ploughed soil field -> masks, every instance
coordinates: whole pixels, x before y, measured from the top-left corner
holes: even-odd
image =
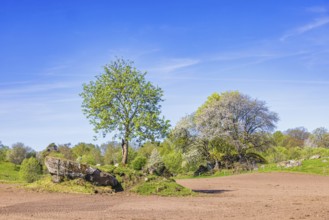
[[[329,177],[302,174],[280,173],[268,173],[262,174],[258,173],[216,178],[191,179],[177,180],[178,183],[199,192],[199,195],[190,197],[172,197],[142,196],[126,193],[118,193],[114,195],[85,195],[29,192],[15,187],[14,185],[0,184],[0,219],[137,219],[259,219],[263,220],[274,219],[325,219],[329,220]]]

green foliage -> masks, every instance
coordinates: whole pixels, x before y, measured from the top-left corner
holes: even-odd
[[[91,151],[96,147],[92,144],[89,144],[81,142],[82,143],[79,143],[72,148],[72,151],[76,158],[91,153]]]
[[[246,162],[254,163],[258,163],[263,164],[267,163],[267,162],[266,158],[261,155],[260,153],[254,152],[245,152],[247,153],[242,156],[248,161]]]
[[[265,158],[266,158],[269,163],[276,163],[282,161],[284,161],[288,159],[288,152],[287,148],[283,147],[273,147],[275,148],[270,148],[265,152],[263,154]]]
[[[190,189],[188,189],[178,184],[172,179],[156,178],[158,179],[150,178],[153,180],[143,182],[132,189],[131,191],[135,192],[142,195],[150,195],[171,196],[188,196],[195,195],[195,193]]]
[[[303,158],[307,159],[308,158],[309,158],[314,155],[318,155],[317,154],[323,157],[329,157],[329,149],[327,148],[303,148],[301,153]]]
[[[60,153],[62,152],[54,151],[50,151],[52,152],[47,152],[44,156],[43,154],[44,158],[47,156],[55,157],[59,158],[68,159],[66,158],[65,158],[64,154]]]
[[[162,89],[153,85],[145,79],[145,74],[133,67],[133,62],[121,59],[117,59],[104,67],[104,73],[100,75],[96,76],[96,80],[83,85],[83,92],[80,94],[83,99],[82,108],[84,113],[94,127],[95,132],[101,132],[105,136],[107,133],[116,132],[116,136],[124,140],[125,147],[124,152],[125,154],[122,161],[125,165],[127,161],[127,154],[128,142],[133,139],[146,140],[148,139],[153,140],[164,137],[169,126],[169,122],[163,118],[160,118],[161,110],[160,112],[163,93]]]
[[[147,162],[147,158],[143,156],[138,155],[140,156],[134,157],[136,158],[132,161],[131,166],[134,170],[142,170],[144,166],[145,166]]]
[[[20,182],[21,180],[19,174],[20,166],[18,165],[16,165],[10,162],[1,162],[0,160],[0,182]]]
[[[160,154],[156,148],[154,148],[149,158],[147,166],[149,169],[153,169],[157,174],[163,173],[162,172],[165,166],[163,162],[163,160]]]
[[[122,156],[122,151],[121,146],[113,142],[109,142],[109,143],[104,144],[100,147],[105,150],[104,155],[104,164],[109,165],[113,165],[120,162],[119,157],[121,154]]]
[[[219,101],[220,101],[221,97],[221,95],[219,93],[215,92],[207,98],[206,102],[197,109],[196,113],[196,117],[198,117],[198,115],[202,114],[202,112],[206,109],[210,107],[215,103]]]
[[[111,193],[113,191],[111,187],[103,187],[95,186],[89,182],[79,178],[77,179],[71,180],[67,180],[60,183],[53,183],[50,176],[47,176],[43,178],[30,184],[26,185],[26,188],[34,191],[43,192],[50,192],[71,193],[93,194],[94,194],[98,192]]]
[[[63,155],[63,158],[70,160],[75,160],[76,158],[76,157],[73,152],[71,148],[67,145],[59,145],[58,148],[59,153]]]
[[[1,140],[0,143],[0,162],[3,161],[5,161],[7,156],[7,152],[9,151],[9,147],[5,146],[1,143]]]
[[[21,165],[19,174],[20,174],[21,179],[29,183],[33,182],[39,179],[41,174],[42,174],[42,170],[41,166],[36,158],[30,157],[32,158],[26,159],[24,159]]]
[[[102,158],[100,148],[92,144],[80,143],[79,143],[72,148],[72,151],[75,156],[75,157],[79,159],[79,162],[83,163],[92,164],[90,165],[102,164]]]
[[[103,171],[110,173],[114,175],[118,181],[122,186],[124,190],[126,190],[140,182],[141,179],[143,175],[142,172],[134,170],[128,167],[123,166],[119,166],[105,165],[106,166],[101,166],[97,168]]]
[[[163,161],[165,166],[172,174],[176,175],[180,173],[184,170],[184,167],[182,167],[183,161],[183,157],[181,153],[173,151],[167,154],[163,155]]]
[[[329,160],[327,159],[316,159],[312,160],[306,160],[302,161],[302,165],[300,166],[293,167],[289,168],[283,168],[276,165],[278,164],[269,164],[264,166],[263,168],[259,169],[259,172],[275,172],[273,171],[280,172],[299,172],[311,174],[325,175],[329,175]]]
[[[183,166],[183,156],[182,151],[180,151],[172,141],[168,139],[165,139],[158,148],[164,164],[171,174],[176,175],[186,170],[186,166]]]
[[[92,165],[96,165],[96,162],[94,156],[90,154],[86,154],[78,158],[80,164],[81,163]]]
[[[272,136],[274,143],[275,146],[283,146],[284,141],[286,137],[285,136],[281,131],[278,131],[274,132]]]
[[[298,147],[293,147],[289,148],[283,147],[275,147],[269,149],[263,153],[262,154],[266,159],[269,163],[277,163],[282,161],[293,160],[303,159],[307,159],[314,155],[319,155],[323,157],[329,157],[329,149],[327,148],[312,148],[306,147],[302,148]]]
[[[149,158],[154,148],[155,149],[157,147],[156,145],[150,142],[148,142],[144,143],[140,148],[139,147],[137,152],[139,154],[137,155],[145,156],[143,157]]]

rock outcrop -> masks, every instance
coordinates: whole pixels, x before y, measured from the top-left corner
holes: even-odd
[[[314,155],[309,158],[310,160],[319,159],[321,158],[321,155],[317,154],[315,155]]]
[[[300,166],[302,165],[302,160],[291,160],[287,161],[279,162],[277,165],[277,167],[290,168]]]
[[[52,176],[52,180],[57,183],[62,181],[65,177],[71,179],[82,178],[98,186],[110,186],[114,187],[118,185],[118,182],[115,177],[108,173],[106,173],[98,169],[93,168],[85,164],[81,164],[73,161],[59,158],[50,157],[46,157],[45,164],[49,172]]]

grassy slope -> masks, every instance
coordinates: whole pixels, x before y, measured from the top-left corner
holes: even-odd
[[[68,180],[58,184],[59,183],[54,183],[51,181],[51,177],[48,175],[43,178],[35,182],[25,185],[26,188],[35,191],[39,191],[44,192],[42,191],[51,192],[72,193],[90,194],[99,193],[112,193],[112,188],[110,187],[103,187],[95,186],[88,182],[82,179]]]
[[[187,196],[193,195],[197,194],[195,193],[190,189],[184,187],[176,183],[175,180],[158,177],[154,177],[146,181],[144,181],[132,188],[131,191],[143,195],[150,195],[171,196]]]
[[[325,158],[323,159],[305,160],[303,161],[301,166],[290,168],[285,168],[279,167],[275,164],[268,164],[263,167],[265,168],[261,168],[260,167],[259,172],[298,172],[312,174],[325,175],[329,175],[329,158]]]
[[[329,177],[329,158],[319,158],[321,159],[307,160],[302,161],[302,165],[297,167],[288,168],[278,167],[277,164],[268,164],[258,166],[260,167],[258,171],[241,171],[237,173],[232,170],[223,170],[216,172],[212,174],[208,173],[203,174],[199,176],[192,176],[184,175],[176,177],[176,179],[200,178],[204,178],[219,177],[235,175],[253,172],[253,173],[258,172],[262,173],[263,172],[294,172],[311,174],[324,175],[328,175]]]
[[[15,166],[13,163],[7,162],[0,162],[0,182],[4,182],[13,183],[21,182],[19,175],[19,166]]]

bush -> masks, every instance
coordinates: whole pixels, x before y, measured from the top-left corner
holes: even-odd
[[[36,158],[30,157],[32,158],[26,159],[24,159],[21,165],[20,170],[20,178],[29,183],[33,182],[39,179],[41,175],[42,171],[42,170],[41,166]]]
[[[287,148],[283,147],[275,147],[273,148],[269,148],[264,154],[264,155],[266,159],[269,163],[275,163],[288,160],[288,152]]]
[[[273,147],[275,148],[270,148],[265,152],[263,154],[270,164],[271,163],[275,163],[283,161],[291,160],[306,159],[310,158],[311,156],[319,154],[323,157],[328,157],[329,155],[329,149],[323,148],[316,148],[304,147],[306,148],[294,147],[289,148],[281,147]]]
[[[2,161],[6,161],[6,157],[7,153],[9,150],[9,148],[1,144],[1,141],[0,143],[0,163]]]
[[[157,149],[153,149],[153,150],[150,156],[147,166],[148,169],[151,174],[154,173],[158,175],[161,175],[165,169],[165,164],[164,166],[163,160],[159,153]]]
[[[305,159],[307,159],[314,155],[318,154],[322,156],[323,157],[329,157],[329,149],[327,148],[305,148],[302,150],[302,154]]]
[[[17,165],[20,165],[25,158],[26,158],[27,154],[27,149],[24,144],[20,143],[15,143],[9,151],[7,157],[8,155],[8,161],[13,163]]]
[[[143,156],[138,156],[133,160],[131,165],[134,170],[142,170],[144,166],[145,166],[147,162],[147,158]]]
[[[166,167],[169,171],[175,175],[182,172],[182,168],[183,158],[181,153],[177,152],[172,152],[163,156],[163,161]]]

